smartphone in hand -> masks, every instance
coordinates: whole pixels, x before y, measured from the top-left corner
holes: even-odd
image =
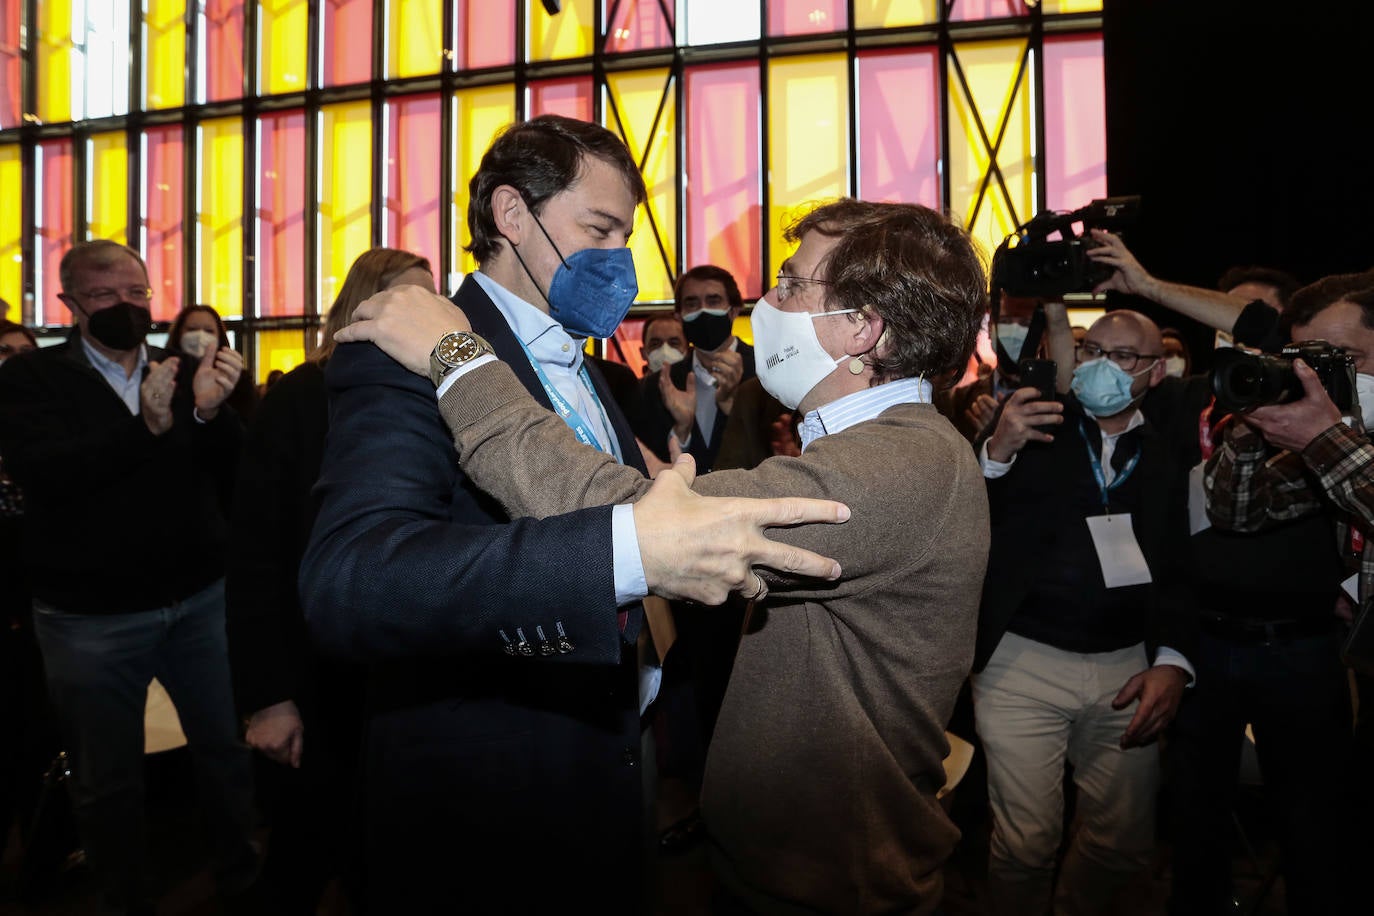
[[[1026,359],[1019,362],[1020,387],[1033,387],[1039,390],[1038,400],[1055,400],[1057,373],[1057,365],[1055,361],[1046,359]]]

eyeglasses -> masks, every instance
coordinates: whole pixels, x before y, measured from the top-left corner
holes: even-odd
[[[105,303],[114,302],[124,298],[135,301],[147,301],[152,298],[154,290],[146,286],[137,286],[119,290],[108,288],[99,288],[83,293],[84,297],[96,303]]]
[[[1161,358],[1161,354],[1142,354],[1123,349],[1105,350],[1096,344],[1086,342],[1078,344],[1075,348],[1076,357],[1078,362],[1090,361],[1105,356],[1123,370],[1130,373],[1137,368],[1141,360],[1146,360],[1152,362]]]
[[[796,285],[803,283],[813,283],[825,285],[831,285],[829,281],[814,278],[783,275],[779,273],[776,277],[777,300],[779,304],[787,300],[796,290]]]

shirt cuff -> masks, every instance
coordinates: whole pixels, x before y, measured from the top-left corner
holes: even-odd
[[[450,371],[441,381],[436,390],[436,399],[440,398],[452,385],[458,378],[478,367],[497,360],[496,355],[489,353],[485,353]]]
[[[1003,462],[995,461],[988,456],[988,444],[985,440],[978,453],[979,464],[986,479],[996,479],[1008,474],[1016,459],[1014,454],[1009,462]]]
[[[1191,687],[1196,683],[1196,674],[1194,668],[1182,654],[1168,646],[1160,646],[1156,653],[1154,666],[1169,665],[1175,666],[1185,671],[1189,675],[1189,680],[1186,686]]]
[[[648,594],[647,584],[638,543],[632,504],[613,506],[612,515],[612,530],[613,562],[617,607],[641,600]]]

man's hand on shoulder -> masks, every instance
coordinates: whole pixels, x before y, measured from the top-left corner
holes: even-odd
[[[754,595],[759,591],[759,580],[752,568],[763,567],[792,575],[832,580],[840,577],[841,568],[834,560],[766,538],[765,528],[811,523],[838,523],[849,519],[849,509],[842,504],[825,500],[797,498],[762,499],[703,497],[691,492],[696,466],[690,456],[681,456],[672,468],[659,473],[649,491],[632,507],[647,585],[652,594],[711,605],[722,604],[730,592],[739,591]]]
[[[1341,413],[1324,389],[1316,372],[1299,359],[1294,361],[1294,370],[1303,386],[1304,394],[1301,399],[1289,403],[1259,407],[1238,415],[1243,422],[1260,433],[1271,445],[1300,453],[1319,435],[1342,421]]]
[[[407,369],[421,376],[428,376],[430,355],[439,339],[451,331],[471,331],[471,325],[464,312],[447,299],[418,286],[409,285],[383,290],[357,306],[351,323],[336,333],[335,340],[340,343],[364,341],[372,342]]]

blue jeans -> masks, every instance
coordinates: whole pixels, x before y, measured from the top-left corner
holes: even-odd
[[[241,890],[256,877],[257,855],[251,839],[255,824],[250,753],[238,735],[227,654],[223,579],[172,606],[141,612],[108,615],[70,614],[34,600],[34,627],[43,657],[49,690],[59,719],[72,773],[69,786],[75,816],[87,857],[115,903],[130,905],[152,899],[148,878],[144,788],[144,713],[148,685],[155,676],[165,687],[176,708],[192,754],[201,804],[211,831],[217,877],[222,893]]]

